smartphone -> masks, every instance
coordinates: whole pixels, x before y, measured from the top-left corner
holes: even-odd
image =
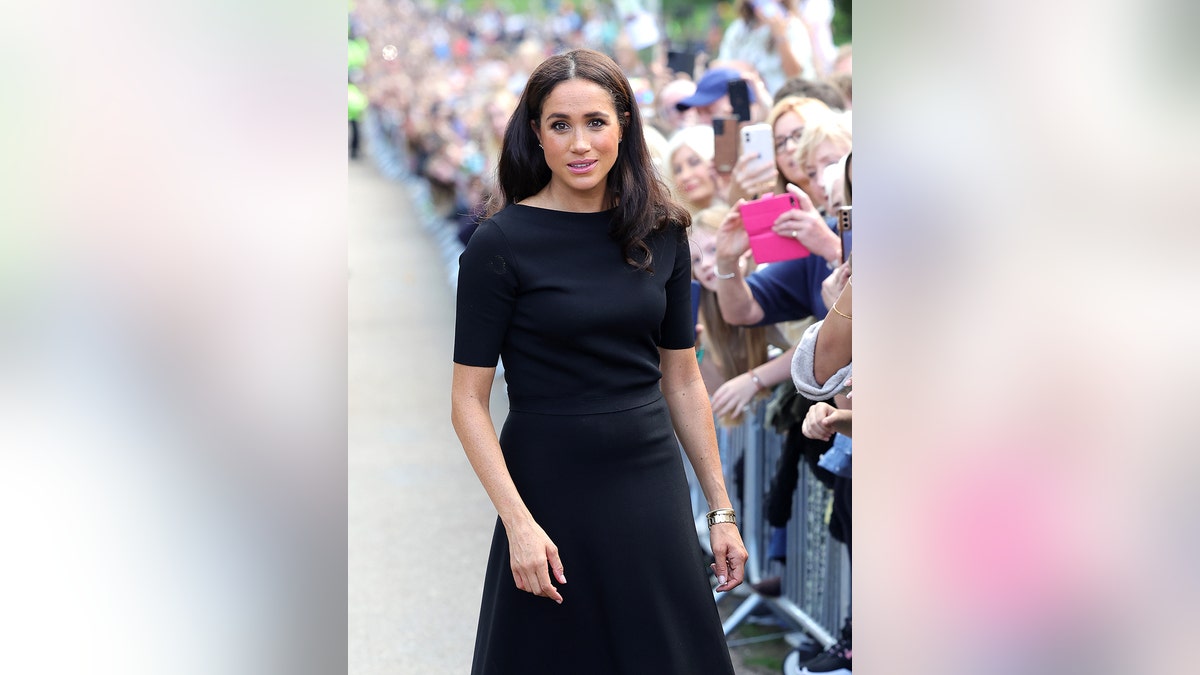
[[[842,206],[837,209],[838,213],[838,219],[837,228],[842,250],[841,259],[843,264],[849,259],[852,248],[852,206]]]
[[[790,193],[768,197],[741,204],[739,209],[756,263],[768,263],[810,256],[809,250],[795,239],[778,235],[771,229],[779,216],[789,210],[801,208],[796,195]]]
[[[774,137],[771,125],[763,123],[744,126],[741,130],[741,143],[739,156],[751,153],[757,154],[759,158],[768,160],[773,166],[775,162],[774,145]]]
[[[727,92],[733,111],[734,116],[740,121],[748,123],[751,118],[749,89],[747,81],[741,78],[734,80],[727,81]]]
[[[714,164],[718,173],[725,174],[731,173],[737,161],[739,148],[738,126],[738,120],[733,117],[718,116],[713,118],[712,123],[714,134]]]
[[[668,51],[667,66],[671,71],[678,73],[685,73],[690,77],[694,76],[696,56],[695,52]]]
[[[764,19],[770,19],[783,14],[783,8],[777,0],[750,0],[751,6],[761,14]]]

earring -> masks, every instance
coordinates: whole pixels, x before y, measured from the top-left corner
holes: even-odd
[[[539,144],[539,146],[537,146],[541,149],[544,149],[542,145],[543,144]]]

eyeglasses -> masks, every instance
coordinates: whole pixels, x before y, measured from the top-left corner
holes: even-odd
[[[802,127],[796,129],[789,135],[782,138],[776,138],[775,147],[777,153],[781,152],[785,150],[789,142],[798,145],[803,135],[804,128]]]

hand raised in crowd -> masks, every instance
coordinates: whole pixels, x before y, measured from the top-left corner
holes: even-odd
[[[769,27],[772,36],[779,40],[786,40],[788,36],[788,15],[784,11],[771,13],[770,16],[766,16],[762,10],[756,8],[755,12],[760,20]]]
[[[747,200],[739,199],[729,210],[718,229],[716,241],[717,274],[727,274],[733,271],[740,263],[740,259],[749,249],[749,237],[745,230],[740,213],[739,208]]]
[[[838,266],[821,284],[821,297],[826,307],[832,307],[845,288],[851,274],[850,262],[848,261]]]
[[[800,208],[790,210],[780,215],[773,226],[773,231],[781,236],[795,238],[811,252],[824,258],[832,263],[840,263],[841,253],[841,245],[837,234],[828,226],[807,195],[798,187],[789,183],[786,188],[799,200]]]
[[[778,176],[778,170],[774,160],[762,158],[750,153],[745,153],[738,160],[731,173],[733,185],[736,194],[753,197],[774,190]]]
[[[556,546],[540,526],[530,520],[510,526],[505,524],[510,550],[510,565],[516,587],[520,590],[553,600],[562,605],[563,598],[550,579],[549,571],[553,571],[554,577],[560,584],[566,584],[565,573]]]
[[[749,373],[743,373],[723,383],[714,393],[712,397],[712,410],[715,415],[732,419],[739,418],[743,410],[750,402],[760,389],[754,382]]]

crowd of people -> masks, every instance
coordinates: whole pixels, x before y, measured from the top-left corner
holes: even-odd
[[[830,533],[850,549],[852,256],[849,217],[852,206],[852,54],[848,44],[835,49],[830,32],[831,0],[736,0],[735,15],[711,54],[694,54],[689,72],[674,71],[665,40],[639,50],[631,16],[619,16],[611,3],[560,1],[545,19],[504,13],[491,2],[468,14],[458,3],[440,7],[409,0],[357,0],[350,15],[351,39],[369,45],[367,58],[351,71],[351,84],[369,100],[369,112],[407,160],[409,172],[427,179],[439,213],[454,222],[463,244],[470,240],[501,188],[496,172],[507,129],[531,75],[548,57],[582,47],[610,55],[634,92],[641,136],[661,182],[691,217],[688,231],[696,352],[716,423],[736,426],[754,401],[775,398],[783,418],[773,422],[786,433],[785,448],[764,515],[780,538],[789,519],[797,465],[804,461],[833,491]],[[801,256],[761,264],[742,220],[743,207],[778,195],[790,195],[792,204],[769,224],[773,234],[800,243]],[[851,665],[851,627],[848,619],[836,644],[818,655],[793,655],[785,665],[798,673],[849,673]],[[739,130],[751,124],[769,125],[774,157],[736,151]],[[766,580],[754,588],[758,593],[779,595],[778,580]],[[732,128],[734,155],[726,165],[721,160],[730,140],[722,125]],[[732,83],[744,82],[745,101],[739,100]]]

